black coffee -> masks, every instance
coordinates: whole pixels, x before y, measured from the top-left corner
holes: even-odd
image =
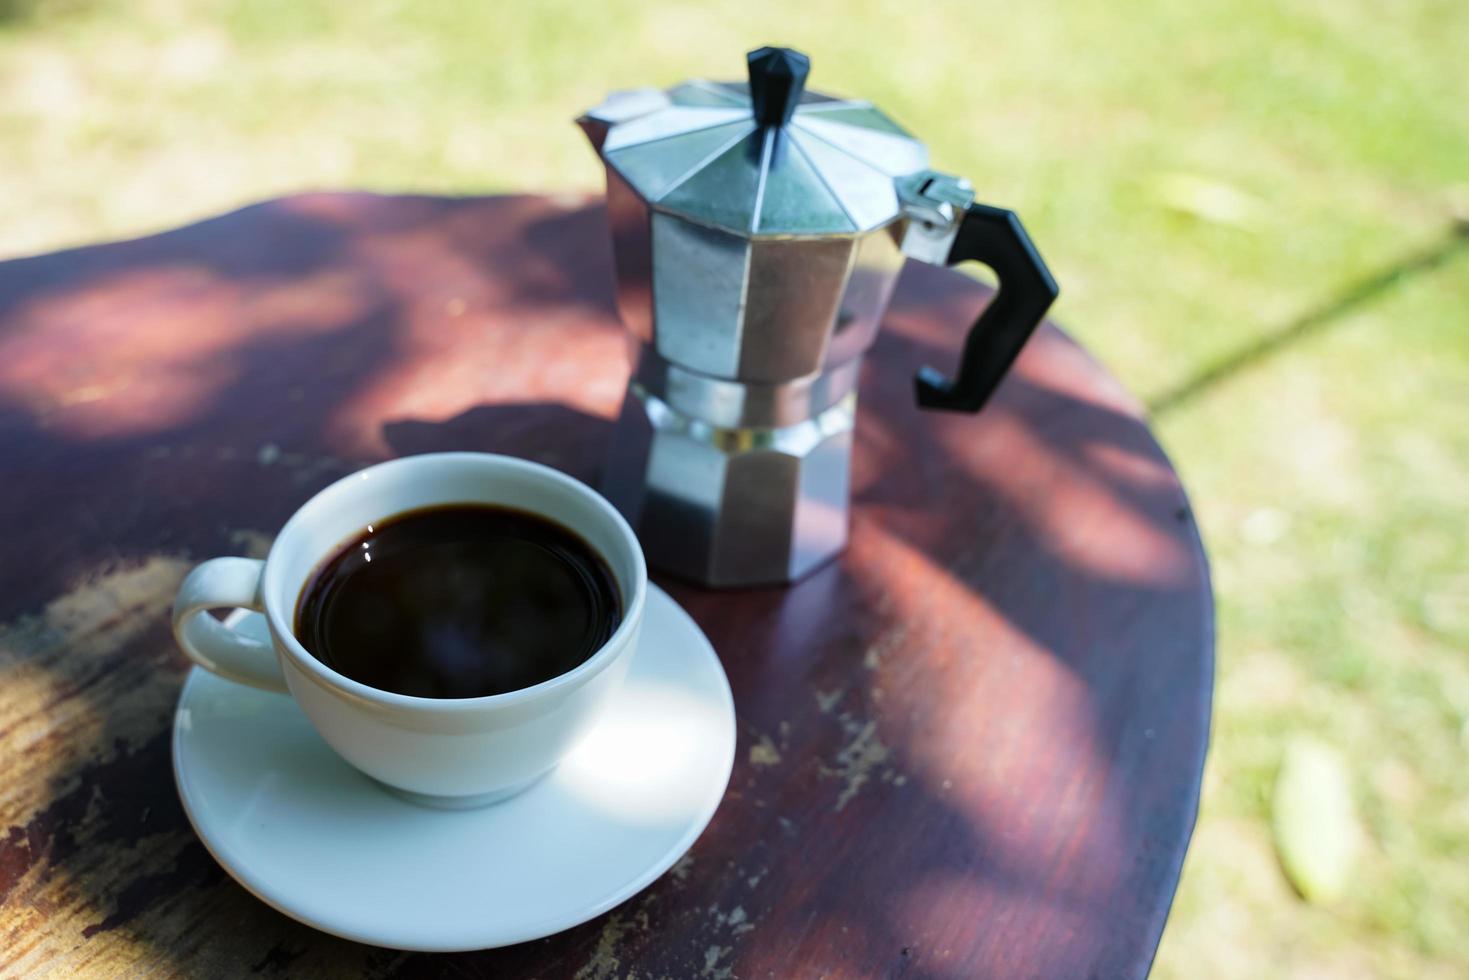
[[[603,559],[575,533],[544,518],[511,508],[479,505],[452,505],[411,511],[372,525],[319,567],[303,589],[296,613],[296,636],[312,655],[346,677],[385,691],[431,698],[466,698],[502,693],[532,686],[569,671],[585,661],[609,639],[623,616],[617,584]]]

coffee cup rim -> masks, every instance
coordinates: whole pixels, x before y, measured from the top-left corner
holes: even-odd
[[[500,454],[473,452],[440,452],[401,457],[374,464],[337,480],[308,499],[289,518],[267,553],[259,594],[274,639],[285,654],[312,679],[340,693],[386,707],[432,713],[463,713],[515,705],[540,699],[563,689],[574,689],[604,670],[630,642],[642,619],[647,589],[647,567],[641,546],[631,527],[611,503],[584,482],[543,464]],[[364,684],[336,671],[306,650],[293,631],[296,596],[285,611],[275,599],[279,590],[272,587],[283,571],[283,543],[312,519],[310,513],[331,505],[332,498],[342,496],[359,481],[379,478],[388,473],[438,464],[474,467],[502,472],[512,469],[566,489],[589,503],[616,531],[632,556],[633,582],[618,582],[620,590],[632,592],[625,598],[622,618],[616,630],[591,656],[571,670],[529,687],[471,698],[435,698],[395,693]],[[487,497],[452,501],[470,504],[494,504],[499,502]],[[556,516],[521,504],[516,506],[562,523]],[[321,553],[313,558],[313,568],[330,555]],[[600,555],[612,565],[608,555]]]

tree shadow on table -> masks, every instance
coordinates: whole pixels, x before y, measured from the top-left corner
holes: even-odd
[[[38,750],[61,760],[27,772],[48,781],[49,799],[0,843],[0,901],[30,903],[47,881],[63,883],[88,936],[112,933],[156,968],[301,974],[500,976],[582,967],[592,974],[638,960],[673,976],[715,972],[766,949],[893,974],[965,976],[940,958],[941,944],[985,926],[966,919],[969,899],[1056,913],[1056,929],[1088,930],[1107,916],[1092,885],[1036,880],[1053,855],[1015,845],[985,806],[953,797],[926,751],[933,736],[881,702],[882,675],[861,672],[863,652],[903,621],[904,607],[877,610],[886,582],[844,558],[793,588],[715,594],[671,583],[670,590],[717,639],[740,705],[741,747],[729,794],[683,876],[667,876],[617,911],[555,938],[498,951],[447,956],[397,954],[325,937],[272,911],[229,881],[196,840],[172,796],[168,725],[183,669],[164,618],[181,560],[239,551],[242,532],[271,531],[314,491],[365,460],[336,450],[329,433],[341,410],[419,352],[408,326],[421,294],[380,274],[353,242],[364,227],[413,238],[437,230],[449,246],[421,267],[412,289],[446,297],[476,280],[432,277],[455,262],[498,269],[533,310],[556,311],[568,297],[590,318],[607,317],[609,271],[600,208],[539,213],[523,199],[463,203],[365,198],[359,211],[331,196],[278,203],[152,239],[0,266],[1,341],[21,313],[83,284],[112,283],[148,317],[150,301],[125,287],[191,268],[219,279],[165,287],[160,313],[199,289],[288,287],[303,275],[345,276],[366,294],[342,313],[307,307],[274,333],[245,332],[187,365],[192,372],[226,368],[200,402],[139,432],[93,437],[67,429],[74,407],[38,408],[33,395],[0,387],[0,436],[13,451],[0,465],[0,525],[14,554],[38,555],[1,603],[6,620],[26,611],[39,616],[23,647],[8,646],[3,669],[47,672],[54,699],[33,710],[86,720]],[[1041,646],[1066,640],[1063,624],[1045,617],[1004,569],[985,564],[999,543],[1037,555],[1024,578],[1042,584],[1078,573],[1040,530],[1003,517],[1010,505],[978,469],[947,475],[936,492],[922,483],[938,457],[974,434],[970,425],[916,428],[864,411],[858,455],[905,451],[917,458],[859,488],[859,522],[930,557],[932,586],[951,579]],[[390,417],[381,436],[395,454],[471,448],[526,456],[594,481],[611,424],[554,400],[576,398],[575,377],[526,404],[481,405],[444,420]],[[906,384],[913,359],[943,360],[945,352],[889,330],[872,354],[864,400],[908,405],[872,385]],[[979,550],[922,522],[923,509],[962,503],[975,511],[965,531],[992,547]],[[81,589],[99,610],[81,638],[43,605]],[[1019,386],[1028,414],[1090,410],[1041,385]],[[760,736],[784,741],[785,766],[756,764],[747,750]],[[120,585],[112,572],[128,572],[163,556],[162,584]],[[771,864],[813,861],[792,894]],[[881,896],[862,892],[872,861],[896,884]],[[1073,964],[1062,941],[1036,954],[1062,974]],[[1052,447],[1059,455],[1083,453],[1094,441],[1081,432]],[[89,315],[58,299],[51,330]],[[1119,486],[1117,495],[1151,509],[1154,490]],[[812,697],[840,686],[842,697],[827,714]],[[162,329],[208,331],[218,326],[197,317]],[[917,830],[938,844],[916,851],[903,846]],[[1115,425],[1106,429],[1127,450],[1133,430]],[[1118,732],[1105,726],[1099,744],[1117,747]],[[294,256],[283,250],[293,239],[314,244]],[[972,286],[945,293],[972,302]],[[1108,682],[1081,665],[1088,685]],[[103,288],[90,301],[112,309]],[[860,775],[848,804],[836,801]],[[119,621],[137,629],[117,640]]]

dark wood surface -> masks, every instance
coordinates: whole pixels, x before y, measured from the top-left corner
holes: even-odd
[[[981,417],[919,412],[910,377],[920,362],[947,367],[986,292],[957,273],[910,266],[864,370],[855,462],[852,545],[842,558],[793,588],[714,593],[669,583],[721,652],[738,706],[740,748],[728,794],[710,827],[675,871],[610,914],[550,939],[496,951],[435,957],[366,947],[316,933],[259,903],[219,870],[189,829],[174,792],[168,751],[171,716],[186,665],[169,638],[166,608],[191,563],[220,554],[262,554],[274,529],[317,488],[381,457],[454,448],[517,453],[594,480],[626,376],[602,211],[584,199],[510,198],[457,200],[316,194],[279,200],[150,238],[0,263],[0,827],[0,975],[387,976],[1122,978],[1145,975],[1162,931],[1194,820],[1211,708],[1213,621],[1207,565],[1183,491],[1131,398],[1079,347],[1050,325],[1039,332]]]

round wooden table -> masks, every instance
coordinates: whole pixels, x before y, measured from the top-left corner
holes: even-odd
[[[851,547],[841,558],[794,587],[716,593],[665,581],[711,637],[733,684],[740,738],[733,779],[713,823],[674,871],[613,912],[561,935],[507,949],[439,957],[366,947],[320,934],[262,905],[220,871],[190,830],[176,797],[168,758],[171,718],[186,665],[170,639],[166,609],[191,563],[217,554],[262,554],[275,528],[316,489],[361,465],[389,456],[457,448],[516,453],[595,481],[626,377],[602,209],[582,198],[443,199],[332,194],[280,199],[157,236],[0,264],[0,801],[0,975],[173,975],[549,977],[1143,977],[1166,919],[1195,816],[1210,716],[1213,624],[1207,564],[1183,490],[1132,399],[1079,347],[1051,325],[1040,330],[981,416],[920,412],[910,378],[920,363],[949,367],[986,290],[954,272],[910,265],[863,375],[854,467]]]

